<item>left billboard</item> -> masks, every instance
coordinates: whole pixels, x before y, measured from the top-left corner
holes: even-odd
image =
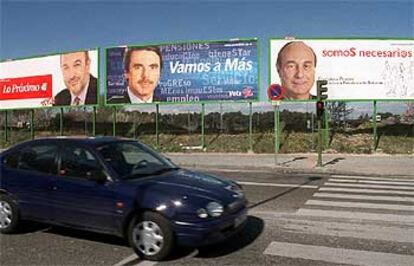
[[[258,84],[258,55],[256,39],[242,40],[193,42],[138,46],[122,46],[106,49],[106,104],[135,104],[156,102],[161,103],[186,103],[220,101],[251,101],[258,100],[259,93]]]
[[[40,57],[0,62],[0,109],[14,109],[33,108],[57,106],[69,106],[96,105],[99,90],[98,75],[98,49],[92,49],[45,56]]]

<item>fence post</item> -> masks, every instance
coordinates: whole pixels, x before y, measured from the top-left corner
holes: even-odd
[[[203,151],[206,147],[205,142],[205,105],[203,102],[201,105],[201,136],[201,143],[202,149]]]
[[[8,112],[9,111],[5,110],[5,122],[4,129],[5,133],[4,131],[5,142],[7,143],[9,139],[8,138]]]
[[[31,123],[30,121],[31,129],[31,139],[33,140],[35,136],[34,131],[34,109],[31,109]]]
[[[113,111],[112,115],[113,119],[112,118],[113,122],[113,126],[112,130],[113,132],[113,136],[116,136],[116,113],[117,109],[116,111],[116,106],[113,106]]]
[[[160,142],[159,135],[159,104],[156,104],[156,108],[155,119],[156,127],[155,131],[156,135],[156,148],[159,149]]]
[[[63,119],[64,109],[62,106],[60,109],[60,136],[63,136]]]
[[[93,136],[96,136],[96,108],[94,105],[93,110],[93,117],[92,132]]]
[[[252,126],[253,128],[252,123],[253,123],[252,118],[252,102],[249,102],[249,152],[253,152],[253,144],[252,135],[253,133]]]
[[[378,139],[377,132],[377,123],[376,119],[377,113],[377,101],[374,100],[373,103],[373,115],[372,119],[373,133],[373,147],[374,153],[377,149],[377,137]]]
[[[280,101],[276,101],[276,102],[274,106],[274,132],[275,144],[274,148],[275,154],[277,154],[279,153],[280,141],[280,124],[279,109]]]

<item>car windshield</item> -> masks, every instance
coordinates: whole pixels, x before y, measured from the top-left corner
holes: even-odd
[[[172,170],[179,169],[176,165],[146,146],[137,142],[116,142],[114,143],[106,144],[97,148],[98,152],[100,153],[107,165],[109,165],[118,175],[120,179],[130,179],[160,174]]]

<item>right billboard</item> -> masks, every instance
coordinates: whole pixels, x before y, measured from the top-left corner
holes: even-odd
[[[276,90],[276,96],[271,97],[275,100],[311,100],[316,98],[316,80],[328,80],[328,100],[414,100],[414,39],[393,40],[369,39],[270,39],[270,82]]]

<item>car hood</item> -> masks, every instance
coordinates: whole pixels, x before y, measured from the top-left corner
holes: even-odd
[[[152,177],[147,180],[147,187],[157,191],[164,191],[169,193],[167,194],[174,194],[184,196],[189,196],[207,199],[208,200],[218,200],[222,202],[230,202],[235,200],[235,198],[240,197],[240,191],[235,186],[233,182],[216,176],[204,173],[187,170],[183,169],[174,170],[161,175]]]

